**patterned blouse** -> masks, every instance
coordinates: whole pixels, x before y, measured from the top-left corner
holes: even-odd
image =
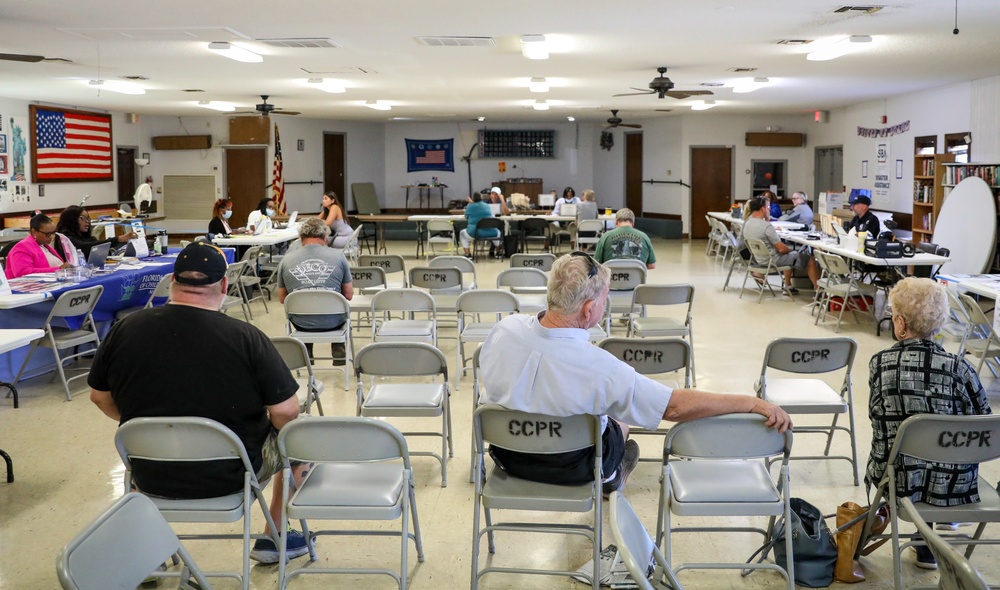
[[[977,373],[966,360],[948,352],[933,341],[908,338],[873,356],[870,362],[870,399],[869,414],[873,428],[872,446],[865,479],[869,491],[882,480],[898,426],[908,417],[915,414],[982,415],[992,413]],[[952,464],[934,463],[900,455],[895,462],[897,495],[937,506],[951,506],[979,502],[977,464]]]

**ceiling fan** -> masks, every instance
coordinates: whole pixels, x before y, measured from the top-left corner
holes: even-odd
[[[67,63],[73,63],[72,61],[64,58],[50,58],[38,55],[20,54],[0,53],[0,60],[30,63],[35,63],[45,61],[55,61]]]
[[[617,116],[618,110],[616,109],[611,110],[612,115],[613,116],[607,119],[608,126],[604,129],[610,129],[620,127],[626,127],[639,129],[643,127],[639,124],[633,124],[623,123],[623,120]]]
[[[713,95],[713,92],[705,90],[672,90],[675,85],[665,74],[668,67],[662,66],[657,68],[659,76],[654,78],[648,85],[649,90],[644,90],[640,88],[629,87],[640,92],[612,95],[615,97],[639,95],[656,94],[661,99],[667,96],[678,99],[685,99],[697,95]]]
[[[299,115],[301,112],[293,111],[288,111],[278,107],[276,107],[272,104],[267,102],[269,95],[261,95],[262,103],[255,105],[255,111],[244,111],[233,113],[236,114],[259,114],[263,116],[267,116],[271,114],[292,115]]]

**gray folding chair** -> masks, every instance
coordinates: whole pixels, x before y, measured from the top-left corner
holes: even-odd
[[[463,293],[456,302],[458,344],[456,349],[457,363],[455,370],[455,389],[459,389],[461,378],[466,370],[465,345],[469,343],[481,343],[485,341],[490,332],[503,316],[519,312],[519,303],[516,296],[507,291],[482,289]]]
[[[228,289],[226,294],[220,307],[220,311],[225,313],[230,309],[239,306],[242,310],[246,321],[250,322],[252,318],[252,312],[250,311],[243,285],[240,279],[245,271],[246,266],[246,262],[237,262],[227,266],[226,277],[228,281]]]
[[[289,370],[293,372],[298,385],[297,396],[301,413],[311,414],[311,407],[314,402],[317,406],[319,415],[324,415],[320,398],[324,390],[324,385],[322,381],[315,378],[311,361],[304,343],[292,337],[273,337],[271,341]],[[305,378],[300,374],[304,371],[306,373]]]
[[[643,284],[635,288],[629,315],[629,336],[641,338],[654,337],[685,337],[691,345],[690,364],[691,381],[693,386],[697,387],[693,343],[693,320],[692,313],[695,288],[689,284],[661,285],[649,285]],[[673,309],[682,308],[680,315],[648,315],[650,305]]]
[[[646,282],[647,270],[646,265],[638,260],[624,259],[607,260],[604,264],[608,269],[610,274],[610,301],[611,305],[609,311],[611,315],[621,315],[626,318],[631,312],[633,292],[636,288]]]
[[[437,346],[437,329],[436,308],[434,300],[430,294],[415,288],[397,289],[390,288],[377,293],[372,299],[372,313],[373,317],[372,336],[373,342],[425,342]],[[393,319],[389,317],[392,312],[399,312],[405,316],[401,319]],[[416,319],[414,314],[421,314],[426,319]]]
[[[610,496],[610,512],[609,523],[619,555],[626,566],[632,579],[641,590],[683,590],[662,553],[649,535],[638,516],[624,495],[615,490]],[[649,574],[651,560],[654,564],[652,575]]]
[[[820,303],[819,313],[814,323],[824,319],[834,297],[840,299],[839,312],[837,318],[836,332],[839,333],[840,327],[845,310],[850,310],[856,322],[859,322],[857,311],[870,315],[875,321],[874,306],[866,304],[863,309],[856,301],[861,298],[874,300],[876,289],[874,285],[862,282],[854,271],[844,258],[831,254],[824,254],[828,282],[822,291],[823,299]]]
[[[63,547],[57,559],[56,570],[63,590],[94,590],[114,588],[136,588],[150,575],[179,577],[180,588],[194,590],[189,583],[192,576],[202,590],[210,590],[210,584],[151,500],[142,494],[133,492],[120,498]],[[180,572],[160,573],[155,570],[175,555],[179,556],[183,568]]]
[[[728,235],[729,240],[733,245],[733,254],[730,263],[726,279],[723,286],[723,291],[726,291],[733,275],[736,270],[746,267],[749,263],[748,259],[744,259],[739,248],[739,239],[735,232],[729,230]]]
[[[148,309],[154,306],[154,300],[163,299],[169,300],[171,289],[173,272],[163,275],[154,290],[145,304],[141,306],[133,306],[115,312],[115,322],[120,321],[140,310]]]
[[[473,386],[471,400],[473,415],[479,406],[479,401],[482,392],[481,373],[481,366],[480,361],[482,346],[478,346],[472,356],[473,382]],[[471,455],[469,483],[475,483],[475,474],[479,464],[479,457],[476,453],[475,431],[471,432]]]
[[[556,259],[556,255],[549,253],[538,253],[534,254],[526,253],[514,253],[510,259],[510,268],[521,268],[523,267],[532,268],[546,272],[550,271],[552,266]]]
[[[401,255],[369,255],[360,255],[358,262],[355,266],[359,266],[363,267],[374,266],[378,267],[384,270],[386,275],[388,288],[404,288],[408,286],[405,262]]]
[[[887,499],[890,507],[897,506],[901,499],[896,494],[896,471],[894,466],[900,455],[935,463],[958,464],[980,464],[1000,458],[1000,446],[992,442],[1000,439],[1000,415],[962,415],[921,414],[908,417],[900,425],[888,456],[886,473],[876,487],[872,505],[876,506]],[[980,502],[947,507],[933,506],[920,501],[913,504],[922,522],[952,522],[975,523],[979,526],[971,537],[965,535],[949,536],[949,541],[955,545],[968,545],[964,557],[969,560],[977,544],[1000,544],[1000,539],[981,539],[986,524],[1000,522],[1000,496],[995,483],[988,481],[980,474],[978,482]],[[858,546],[863,547],[872,539],[890,538],[893,552],[894,589],[902,590],[901,554],[906,547],[925,544],[912,533],[901,533],[899,527],[899,519],[908,520],[913,517],[899,510],[890,509],[890,521],[886,531],[878,535],[870,534],[876,511],[871,511]]]
[[[427,221],[425,226],[427,243],[430,247],[430,254],[437,256],[436,246],[440,245],[445,246],[443,252],[455,252],[456,248],[456,237],[453,222],[448,219],[432,219]]]
[[[93,354],[100,345],[100,337],[92,314],[105,290],[101,284],[88,288],[65,291],[55,302],[44,325],[44,336],[34,341],[13,382],[16,386],[36,349],[40,346],[51,349],[54,357],[56,371],[63,385],[67,401],[73,401],[69,383],[75,379],[86,378],[90,371],[89,368],[75,369],[83,372],[70,378],[66,377],[65,363],[80,357]],[[82,318],[79,329],[54,325],[53,320],[67,324],[77,318]],[[72,354],[61,356],[60,350],[75,349]],[[84,345],[93,344],[92,348]]]
[[[794,460],[845,460],[851,464],[855,487],[859,485],[852,384],[851,374],[858,345],[852,338],[783,338],[772,341],[766,349],[760,377],[755,385],[758,397],[777,405],[791,415],[833,415],[830,426],[795,424],[795,434],[812,433],[826,434],[827,441],[822,455],[790,457]],[[820,378],[776,378],[768,369],[799,375],[815,375],[844,372],[839,391]],[[830,456],[830,452],[834,434],[837,430],[849,435],[851,455]],[[845,413],[850,426],[838,426],[838,418]]]
[[[429,261],[428,266],[432,268],[443,268],[452,267],[457,268],[463,273],[462,282],[462,290],[472,290],[478,288],[476,267],[473,261],[463,256],[437,256]]]
[[[360,249],[359,240],[364,229],[364,224],[359,224],[353,231],[346,244],[343,249],[343,253],[346,259],[353,265],[359,265],[359,260]]]
[[[265,309],[265,313],[269,313],[267,305],[267,300],[264,296],[266,288],[258,272],[258,260],[262,255],[263,246],[254,246],[249,248],[245,251],[241,261],[246,263],[243,273],[239,278],[248,305],[256,300],[262,301]],[[253,294],[255,289],[260,292],[255,296]]]
[[[758,304],[762,299],[765,288],[772,296],[776,296],[768,277],[777,273],[782,280],[781,292],[786,292],[782,276],[783,271],[792,270],[792,266],[778,266],[770,251],[762,240],[747,239],[746,244],[751,252],[751,259],[748,263],[740,293],[741,299],[746,286],[747,280],[754,274],[762,275],[760,279],[755,278],[759,293],[758,298]]]
[[[941,329],[939,334],[944,338],[959,342],[959,346],[955,354],[960,357],[965,355],[966,341],[973,335],[975,327],[965,305],[954,290],[949,288],[946,292],[948,296],[950,314],[949,319]]]
[[[368,417],[442,417],[441,432],[409,431],[402,434],[412,437],[441,437],[441,455],[433,452],[410,452],[414,456],[432,456],[442,464],[442,487],[447,486],[447,459],[453,456],[452,432],[447,364],[443,353],[430,344],[411,342],[381,342],[368,345],[358,351],[355,363],[357,382],[357,415]],[[366,395],[363,384],[362,375],[372,376],[372,383]],[[439,376],[443,379],[441,383],[413,382],[419,378],[435,378]],[[376,383],[375,377],[383,378]]]
[[[442,323],[444,314],[457,314],[457,301],[463,290],[463,273],[459,268],[451,266],[441,266],[439,267],[411,267],[409,273],[411,288],[426,290],[434,300],[437,322]],[[447,320],[450,326],[451,316]]]
[[[691,349],[689,343],[679,338],[646,338],[641,340],[629,338],[611,337],[600,342],[599,346],[632,367],[640,374],[650,377],[683,370],[683,387],[690,387],[690,365]],[[629,435],[656,435],[663,436],[669,432],[669,428],[662,427],[652,430],[633,425],[629,427]],[[655,458],[639,458],[642,461],[662,462],[662,455]]]
[[[932,527],[923,521],[917,509],[909,497],[899,499],[899,506],[908,521],[914,524],[919,534],[936,558],[939,564],[940,576],[937,588],[941,590],[989,590],[990,587],[964,555],[934,531]]]
[[[283,590],[293,577],[308,574],[384,574],[393,578],[402,590],[407,587],[409,539],[414,541],[419,562],[424,560],[410,458],[405,439],[393,426],[373,419],[349,417],[298,418],[285,426],[279,434],[278,445],[285,462],[285,474],[282,495],[282,517],[301,520],[310,551],[310,561],[317,561],[314,539],[320,535],[343,536],[382,536],[399,537],[401,542],[399,571],[379,568],[334,568],[304,567],[286,573],[286,546],[282,543],[279,547],[279,588]],[[399,530],[309,529],[306,521],[323,520],[392,520],[401,519]],[[314,464],[301,486],[291,494],[290,485],[292,478],[290,460]],[[413,533],[409,532],[409,518],[413,518]]]
[[[358,329],[370,327],[371,317],[371,304],[375,293],[388,288],[385,271],[381,268],[376,266],[358,267],[352,266],[350,269],[354,294],[350,302],[352,317],[352,326]]]
[[[304,289],[289,293],[284,302],[286,318],[286,334],[304,343],[312,343],[314,347],[313,361],[324,357],[318,356],[315,344],[341,343],[345,344],[345,363],[343,367],[334,365],[331,369],[344,372],[344,391],[348,391],[349,378],[351,373],[350,368],[352,361],[352,337],[350,317],[350,305],[343,295],[335,291],[322,289]],[[330,314],[344,314],[345,320],[342,326],[334,330],[318,331],[307,331],[296,328],[288,318],[293,315],[298,316],[318,316]]]
[[[497,280],[497,288],[501,289],[505,287],[515,294],[534,295],[544,295],[547,291],[547,286],[548,276],[541,270],[537,268],[525,267],[513,267],[501,271],[498,275]]]
[[[558,417],[512,411],[495,405],[483,405],[476,410],[472,419],[479,464],[485,467],[486,443],[514,451],[532,453],[561,453],[595,447],[594,482],[576,486],[551,485],[515,478],[495,465],[487,476],[485,468],[475,470],[475,504],[472,552],[471,589],[476,590],[481,576],[491,572],[566,576],[575,575],[575,571],[568,570],[496,566],[491,563],[480,570],[479,557],[482,535],[487,535],[489,554],[495,554],[494,531],[511,531],[582,535],[592,543],[592,559],[598,572],[591,580],[593,590],[598,590],[600,581],[599,571],[601,542],[602,502],[600,495],[600,483],[602,479],[602,441],[601,423],[597,416],[584,415]],[[570,524],[546,522],[493,522],[492,510],[515,510],[583,513],[592,512],[593,520],[586,524]],[[480,527],[481,512],[485,519],[486,527]]]
[[[731,414],[686,422],[674,426],[666,438],[664,446],[664,462],[656,539],[664,542],[666,562],[672,565],[672,534],[683,532],[748,532],[761,534],[769,542],[776,519],[783,516],[790,523],[790,504],[788,459],[792,444],[792,433],[790,429],[783,434],[765,426],[765,417],[754,414]],[[794,590],[794,564],[791,535],[786,535],[787,570],[778,564],[737,562],[687,563],[673,569],[674,573],[687,569],[765,569],[777,571],[786,577],[788,590]],[[766,528],[724,526],[673,527],[671,514],[682,516],[713,517],[758,516],[770,517]],[[763,462],[757,460],[781,456],[781,468],[778,480],[774,482]]]
[[[997,377],[997,372],[992,365],[997,364],[996,358],[1000,355],[1000,337],[993,328],[993,324],[983,311],[978,302],[966,293],[961,293],[958,298],[963,303],[973,327],[969,337],[965,342],[965,351],[980,359],[975,369],[981,374],[984,364]]]
[[[164,417],[159,418],[135,418],[121,425],[115,433],[115,444],[125,467],[124,493],[131,492],[136,483],[133,479],[133,458],[149,462],[240,461],[244,474],[244,485],[241,490],[221,497],[197,499],[180,499],[149,496],[163,517],[170,523],[230,523],[242,520],[243,525],[240,533],[220,534],[189,534],[177,535],[182,539],[242,539],[242,572],[205,573],[209,576],[233,577],[241,580],[243,590],[249,589],[251,539],[268,538],[280,545],[280,540],[268,535],[251,533],[251,512],[254,501],[258,504],[271,531],[277,531],[269,512],[263,492],[264,485],[259,481],[242,442],[231,429],[214,420],[198,417]]]
[[[604,221],[596,219],[591,220],[580,220],[576,227],[574,238],[576,242],[577,248],[583,251],[587,251],[589,246],[596,246],[604,229]]]

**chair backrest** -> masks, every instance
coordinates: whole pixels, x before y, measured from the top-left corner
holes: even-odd
[[[888,460],[891,465],[899,454],[939,463],[970,464],[986,462],[1000,457],[1000,415],[964,415],[920,414],[909,417],[900,424]]]
[[[91,287],[67,291],[60,295],[56,301],[50,313],[47,323],[56,318],[78,317],[91,314],[96,307],[105,289],[101,284]]]
[[[456,309],[458,314],[471,313],[519,313],[519,300],[513,293],[499,289],[478,289],[463,293],[456,299]]]
[[[783,434],[765,425],[765,417],[755,414],[729,414],[680,423],[671,428],[664,443],[664,457],[671,455],[687,458],[718,459],[726,458],[741,459],[772,457],[778,455],[784,455],[785,462],[792,445],[792,432],[790,428]]]
[[[262,250],[262,246],[252,246],[247,249],[244,253],[240,260],[242,262],[252,263],[251,266],[255,266],[256,260],[260,257]]]
[[[550,271],[552,266],[556,259],[555,255],[550,253],[528,254],[530,253],[514,253],[510,259],[510,268],[534,268],[546,272]]]
[[[480,230],[491,229],[495,229],[499,231],[502,236],[506,224],[502,219],[494,217],[481,219],[476,225],[476,236],[472,236],[475,238],[479,238],[479,234]],[[481,238],[484,239],[495,239],[493,238]]]
[[[966,312],[972,323],[978,326],[985,326],[992,330],[992,323],[983,311],[978,302],[966,293],[962,293],[957,296],[964,305]]]
[[[435,315],[436,307],[433,298],[427,293],[421,290],[412,288],[405,288],[399,289],[391,288],[380,291],[373,296],[372,303],[373,311],[377,312],[384,311],[425,312]]]
[[[850,277],[852,274],[851,267],[845,259],[838,255],[828,253],[824,255],[827,270],[830,274],[842,277]]]
[[[390,377],[443,375],[446,382],[448,370],[446,359],[440,350],[430,344],[414,342],[377,342],[365,346],[355,353],[354,365],[359,385],[361,374]]]
[[[346,314],[350,313],[350,305],[343,295],[335,291],[323,289],[303,289],[290,292],[284,302],[285,315],[298,315],[302,316],[315,315]]]
[[[633,260],[608,260],[605,264],[610,272],[610,291],[631,291],[640,285],[644,284],[646,280],[646,267],[641,261]]]
[[[239,292],[241,291],[240,278],[246,270],[247,262],[239,261],[228,265],[226,272],[226,277],[228,280],[228,289],[230,294]]]
[[[765,352],[762,370],[762,375],[769,368],[792,373],[805,374],[813,374],[833,372],[845,367],[850,375],[858,346],[853,339],[846,337],[832,337],[830,338],[781,338],[771,341]]]
[[[604,222],[597,219],[584,219],[579,221],[578,226],[578,232],[601,232],[604,228]]]
[[[57,559],[57,573],[63,589],[70,590],[87,590],[99,588],[134,588],[142,584],[143,580],[176,553],[181,553],[184,563],[194,573],[202,588],[209,589],[203,576],[183,547],[175,533],[152,501],[142,493],[132,492],[120,498],[63,547]]]
[[[690,386],[690,378],[688,370],[690,365],[691,349],[690,344],[685,340],[678,338],[657,337],[636,339],[637,338],[611,337],[600,342],[599,346],[630,366],[642,375],[654,375],[673,372],[684,369],[685,373],[684,382],[685,387]]]
[[[376,266],[357,267],[351,266],[350,270],[352,278],[352,288],[356,290],[374,288],[380,287],[385,288],[387,284],[385,271],[381,268]]]
[[[426,222],[426,229],[428,233],[433,234],[443,233],[445,232],[454,234],[454,226],[452,221],[444,219],[431,219]]]
[[[291,337],[272,337],[271,341],[289,370],[294,371],[306,369],[311,377],[312,374],[312,365],[305,344],[299,340]]]
[[[925,522],[909,497],[900,498],[899,505],[901,510],[916,527],[918,532],[937,559],[939,564],[940,574],[938,590],[987,590],[991,588],[964,555],[939,535]]]
[[[473,261],[463,256],[436,256],[429,261],[428,266],[435,268],[446,268],[451,267],[458,268],[463,273],[467,273],[475,275],[476,271],[476,266]]]
[[[404,258],[400,255],[372,255],[368,254],[359,256],[359,266],[375,266],[383,269],[387,275],[397,273],[403,273],[405,278],[405,271],[406,273]]]
[[[474,425],[477,442],[477,452],[481,451],[484,443],[493,444],[502,448],[514,451],[541,454],[561,453],[583,449],[593,446],[599,451],[601,438],[600,421],[598,417],[589,415],[579,415],[560,417],[509,410],[497,405],[488,404],[479,406],[474,413]]]
[[[138,458],[157,461],[204,461],[234,459],[241,460],[245,469],[249,472],[252,482],[256,482],[255,472],[242,442],[232,430],[217,421],[200,417],[175,417],[135,418],[123,424],[116,430],[115,443],[126,469],[131,470],[131,458]]]
[[[412,267],[409,271],[409,283],[411,287],[426,289],[431,291],[444,290],[444,289],[461,290],[463,286],[463,276],[461,270],[455,267],[429,267]]]
[[[746,245],[750,250],[755,261],[760,264],[766,264],[771,260],[772,256],[770,251],[762,240],[754,239],[746,239]]]
[[[548,232],[550,226],[548,221],[540,217],[531,217],[524,219],[521,223],[521,228],[526,233],[534,233],[543,235]]]
[[[683,284],[663,285],[643,284],[636,287],[633,297],[635,305],[661,305],[665,306],[687,304],[690,312],[695,292],[694,286],[689,284]]]
[[[279,433],[278,444],[282,456],[292,460],[307,462],[368,462],[401,459],[405,468],[410,469],[408,449],[403,435],[392,425],[382,421],[363,417],[311,417],[296,419],[287,424]]]
[[[542,271],[536,268],[530,268],[523,267],[519,268],[512,268],[506,269],[500,272],[497,277],[497,288],[508,287],[515,292],[520,288],[543,288],[547,287],[548,276]]]

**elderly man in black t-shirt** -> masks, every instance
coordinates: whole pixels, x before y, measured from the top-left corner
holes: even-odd
[[[285,529],[281,520],[282,463],[276,444],[276,431],[298,416],[297,384],[268,337],[256,327],[218,312],[228,287],[225,256],[216,246],[198,241],[184,248],[175,263],[170,302],[164,306],[143,310],[116,324],[105,338],[95,358],[88,378],[92,401],[109,417],[123,423],[136,417],[196,416],[214,419],[231,429],[242,441],[260,481],[274,476],[270,512],[278,528]],[[136,486],[145,493],[177,498],[201,498],[223,496],[243,489],[243,467],[231,461],[174,466],[136,460],[133,465]],[[277,563],[279,554],[272,539],[258,539],[251,556],[264,563]],[[301,532],[288,531],[288,557],[301,556],[309,550]],[[297,481],[302,476],[304,465],[294,469]],[[148,354],[154,345],[157,354]]]

